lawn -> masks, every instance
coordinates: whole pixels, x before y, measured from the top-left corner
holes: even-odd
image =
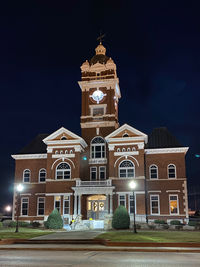
[[[191,242],[200,243],[200,232],[184,231],[140,231],[139,230],[137,234],[135,234],[131,231],[112,231],[104,233],[96,237],[98,239],[108,239],[112,241],[131,242],[182,242]]]
[[[10,238],[16,239],[14,238],[21,239],[28,239],[39,236],[46,235],[52,233],[54,233],[48,230],[37,229],[27,228],[19,227],[19,232],[17,233],[15,233],[15,228],[12,228],[8,227],[6,228],[1,228],[0,231],[0,239],[12,239]]]

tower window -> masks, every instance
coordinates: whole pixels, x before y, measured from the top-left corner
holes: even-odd
[[[105,158],[105,142],[103,138],[101,137],[97,137],[93,139],[91,143],[91,158]]]
[[[104,108],[102,107],[98,108],[93,108],[93,114],[91,115],[96,116],[100,116],[104,115]]]

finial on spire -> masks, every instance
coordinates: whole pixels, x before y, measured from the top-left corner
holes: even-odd
[[[102,34],[100,30],[100,34],[98,38],[97,37],[97,41],[101,42],[99,43],[102,44],[103,39],[105,36],[105,34]]]

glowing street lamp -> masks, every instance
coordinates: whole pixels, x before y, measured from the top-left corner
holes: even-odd
[[[5,210],[7,213],[11,212],[11,206],[9,205],[8,204],[5,208]]]
[[[135,198],[134,189],[135,189],[137,185],[135,181],[131,181],[129,185],[132,190],[133,194],[133,232],[136,233],[137,233],[135,221]]]
[[[16,188],[17,196],[17,217],[16,228],[15,232],[17,233],[18,231],[19,225],[18,227],[19,223],[19,211],[20,213],[19,205],[19,196],[20,192],[22,192],[24,188],[22,184],[18,184]]]

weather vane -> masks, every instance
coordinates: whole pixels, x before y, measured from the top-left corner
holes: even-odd
[[[105,36],[105,34],[101,34],[101,31],[100,34],[98,38],[97,37],[97,41],[101,42],[99,43],[102,44],[103,39]]]

